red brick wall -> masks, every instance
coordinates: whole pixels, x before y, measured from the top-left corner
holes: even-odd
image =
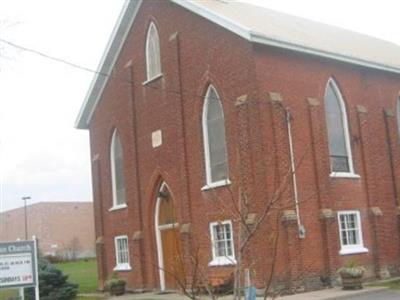
[[[274,194],[289,166],[289,155],[285,120],[281,109],[270,101],[267,92],[279,92],[283,98],[282,105],[290,108],[293,115],[293,135],[296,158],[304,157],[298,171],[301,218],[307,231],[305,240],[298,239],[295,224],[279,223],[280,232],[276,274],[277,282],[304,278],[301,284],[311,288],[319,285],[319,275],[330,275],[350,257],[337,255],[340,247],[336,214],[334,219],[325,221],[320,219],[320,210],[360,209],[361,213],[365,246],[370,250],[368,254],[350,256],[372,268],[379,265],[379,269],[398,265],[399,243],[395,202],[385,139],[386,135],[382,108],[394,109],[400,85],[400,77],[387,73],[267,47],[255,46],[235,35],[167,1],[144,1],[123,49],[90,124],[91,151],[93,159],[93,178],[96,218],[97,247],[102,280],[111,273],[115,265],[114,236],[125,234],[129,237],[132,271],[120,273],[128,279],[129,288],[159,287],[154,221],[157,188],[164,179],[167,183],[175,200],[179,224],[191,223],[192,243],[201,248],[201,262],[205,267],[211,259],[209,222],[232,218],[231,196],[237,201],[240,174],[251,205],[251,212],[260,213],[264,200]],[[231,186],[207,191],[200,190],[205,184],[205,171],[201,122],[203,98],[209,82],[215,86],[223,102],[225,118]],[[361,179],[334,179],[329,177],[329,160],[323,103],[325,86],[330,76],[334,77],[340,87],[347,105],[355,170]],[[113,129],[118,128],[124,149],[126,190],[128,208],[110,212],[112,197],[110,173],[110,143]],[[277,217],[275,213],[258,233],[252,244],[252,258],[258,258],[255,268],[257,285],[262,286],[265,275],[271,266],[272,247],[268,242]],[[148,25],[153,20],[157,26],[161,41],[162,77],[150,83],[142,84],[146,79],[144,46]],[[389,118],[389,129],[395,166],[400,158],[395,122],[395,118]],[[152,149],[151,133],[162,129],[163,143],[161,147]],[[381,207],[384,215],[376,220],[370,216],[369,207]],[[291,187],[283,195],[283,201],[293,209]],[[209,267],[210,273],[231,272],[233,268]],[[236,98],[247,94],[247,103],[239,107],[235,106]],[[310,107],[307,97],[318,98],[319,105]],[[361,103],[369,111],[360,115],[355,108]],[[128,62],[133,66],[133,86],[130,85]],[[137,231],[142,231],[142,239],[132,239]],[[380,257],[373,259],[378,250]],[[189,242],[182,236],[185,245]]]
[[[35,235],[39,240],[39,246],[44,255],[65,255],[74,248],[78,257],[89,257],[94,256],[95,252],[93,204],[88,202],[61,202],[53,203],[48,202],[29,205],[27,207],[28,239]],[[0,240],[5,241],[12,241],[18,239],[24,240],[25,235],[24,207],[12,210],[0,214]],[[72,243],[75,238],[76,242]]]

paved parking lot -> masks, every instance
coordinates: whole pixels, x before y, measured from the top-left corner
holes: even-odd
[[[385,288],[375,287],[370,287],[362,290],[354,291],[344,291],[340,288],[336,288],[306,293],[287,296],[277,298],[277,300],[342,300],[400,300],[400,291],[389,290]],[[187,300],[187,298],[181,295],[173,294],[167,294],[147,293],[145,294],[134,294],[111,298],[113,300]],[[218,299],[222,300],[231,300],[232,296],[224,297]],[[211,298],[203,297],[202,300],[208,300]],[[257,298],[258,300],[263,298]]]

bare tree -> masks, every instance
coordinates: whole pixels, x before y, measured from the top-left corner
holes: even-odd
[[[65,257],[70,260],[75,260],[77,259],[79,255],[79,251],[81,250],[81,247],[79,239],[77,237],[73,237],[64,249]]]
[[[282,120],[287,126],[288,145],[290,149],[287,160],[279,169],[274,162],[278,159],[272,154],[261,163],[261,168],[270,167],[274,172],[275,183],[273,190],[269,193],[258,193],[256,200],[254,191],[264,191],[266,182],[262,181],[250,184],[247,183],[246,172],[244,167],[248,162],[243,161],[242,153],[247,150],[247,137],[238,136],[236,178],[231,178],[233,184],[227,187],[228,196],[221,197],[217,191],[211,190],[207,193],[211,200],[222,208],[220,226],[228,215],[236,232],[235,237],[236,251],[234,266],[232,290],[234,300],[242,299],[245,286],[245,273],[249,278],[260,262],[260,256],[269,257],[268,267],[262,280],[264,288],[263,293],[264,300],[270,294],[274,279],[280,235],[281,219],[283,212],[287,210],[295,211],[297,215],[299,235],[301,234],[301,227],[298,210],[299,202],[297,198],[296,173],[308,151],[307,149],[296,162],[294,158],[291,136],[291,125],[292,118],[289,111],[279,103],[274,109],[281,112]],[[202,258],[208,257],[208,253],[203,254],[193,238],[190,238],[190,251],[177,257],[178,263],[184,266],[183,274],[174,270],[163,270],[174,278],[178,287],[184,295],[191,299],[198,299],[202,292],[214,300],[219,297],[217,288],[209,274],[208,265],[203,265]],[[268,249],[258,250],[265,252],[257,255],[251,255],[251,245],[257,235],[262,232],[268,241]],[[274,291],[273,298],[281,291]],[[239,132],[244,131],[240,127]]]

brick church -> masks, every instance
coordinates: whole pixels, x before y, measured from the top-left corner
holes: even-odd
[[[130,289],[174,289],[179,287],[178,279],[187,283],[195,276],[194,269],[202,271],[197,278],[228,278],[239,263],[250,270],[253,285],[262,289],[270,277],[276,286],[295,291],[315,289],[335,283],[338,269],[351,260],[363,265],[369,278],[384,278],[399,274],[400,260],[400,147],[399,143],[400,97],[400,47],[391,43],[338,28],[239,2],[224,0],[162,0],[146,1],[139,0],[126,2],[75,125],[90,132],[97,253],[100,285],[115,272],[127,280]],[[250,235],[248,245],[242,247]]]

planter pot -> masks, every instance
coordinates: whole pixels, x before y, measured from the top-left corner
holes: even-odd
[[[125,283],[123,284],[116,284],[112,285],[109,289],[110,295],[120,296],[121,295],[125,294]]]
[[[363,276],[353,276],[346,274],[340,274],[341,276],[343,290],[353,290],[360,289],[364,288],[362,286]]]

